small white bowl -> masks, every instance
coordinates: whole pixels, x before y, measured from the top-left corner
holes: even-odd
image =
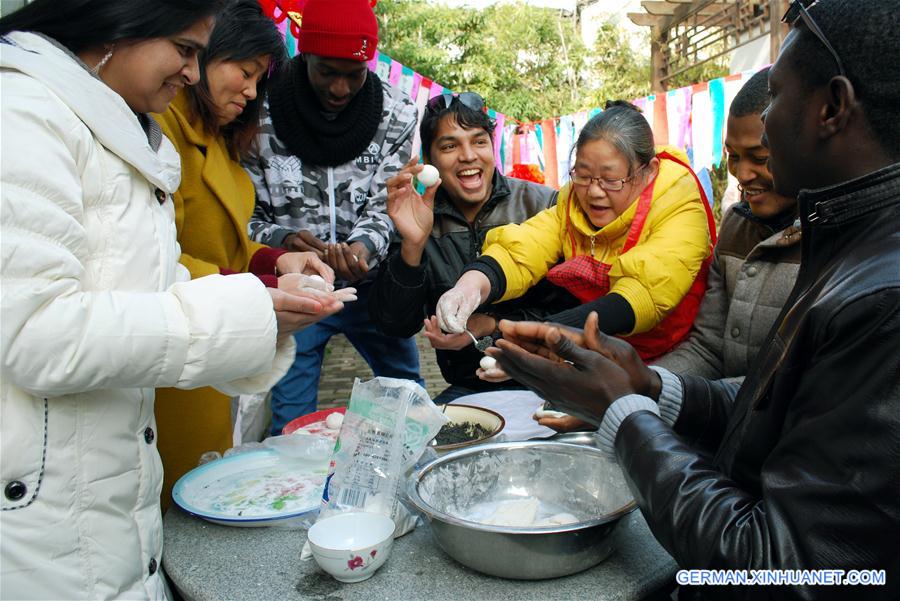
[[[395,525],[392,519],[380,514],[356,512],[335,515],[316,522],[308,531],[308,538],[313,556],[320,567],[339,581],[349,583],[360,582],[371,577],[386,560],[391,550]]]

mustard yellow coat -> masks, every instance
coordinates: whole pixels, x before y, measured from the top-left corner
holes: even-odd
[[[209,137],[192,113],[185,94],[181,91],[164,114],[155,115],[165,134],[173,143],[181,156],[182,180],[174,199],[178,239],[182,252],[180,260],[194,278],[220,273],[220,268],[246,273],[252,255],[264,246],[248,239],[247,226],[254,207],[254,188],[248,175],[229,153],[223,137]],[[161,389],[157,391],[155,412],[158,426],[158,445],[164,468],[162,503],[165,510],[171,501],[171,489],[177,479],[197,465],[199,456],[206,451],[223,451],[232,446],[231,399],[209,387],[192,390]]]
[[[498,262],[506,277],[506,291],[501,301],[519,297],[546,275],[549,269],[561,259],[569,259],[573,256],[571,242],[566,226],[566,209],[568,205],[578,255],[592,255],[598,261],[610,264],[610,293],[619,294],[628,302],[635,314],[635,329],[628,334],[642,333],[652,329],[679,304],[691,286],[711,248],[707,217],[696,182],[688,169],[670,160],[661,160],[652,198],[651,208],[637,244],[625,254],[621,253],[637,208],[639,192],[627,210],[612,222],[600,229],[594,227],[580,207],[569,184],[560,191],[558,203],[522,223],[495,228],[487,234],[482,255],[490,256]],[[679,149],[659,147],[657,151],[665,151],[687,162],[687,157]]]

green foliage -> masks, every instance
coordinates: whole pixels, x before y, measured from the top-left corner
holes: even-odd
[[[729,75],[729,66],[728,55],[724,55],[717,58],[691,68],[670,78],[668,82],[669,89],[674,89],[691,85]]]
[[[553,10],[530,7],[523,4],[498,4],[479,11],[453,8],[420,0],[392,0],[380,2],[376,7],[381,27],[380,48],[393,58],[455,91],[475,91],[484,96],[489,106],[503,113],[522,120],[534,120],[573,112],[583,107],[590,98],[584,94],[590,75],[588,53],[581,40],[573,19]]]
[[[649,56],[641,56],[633,51],[627,34],[613,23],[607,22],[600,27],[594,47],[592,71],[594,75],[594,85],[590,93],[591,106],[604,106],[607,100],[630,100],[650,94],[650,63]],[[649,48],[649,30],[646,34]]]

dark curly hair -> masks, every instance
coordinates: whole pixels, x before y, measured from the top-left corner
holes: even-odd
[[[853,86],[874,135],[883,148],[894,157],[900,157],[900,47],[898,33],[900,29],[900,0],[820,0],[807,9],[842,61],[847,76]],[[797,38],[790,56],[799,77],[809,88],[822,86],[839,73],[837,65],[823,44],[799,19],[796,25]]]
[[[484,112],[473,109],[460,102],[453,100],[448,107],[437,110],[426,109],[420,127],[421,146],[424,157],[430,160],[430,152],[432,143],[441,120],[448,115],[453,115],[459,126],[465,129],[483,129],[493,139],[496,122]]]
[[[769,66],[754,74],[751,78],[746,81],[735,96],[730,106],[729,112],[732,117],[742,117],[757,114],[761,114],[769,104],[768,81]]]

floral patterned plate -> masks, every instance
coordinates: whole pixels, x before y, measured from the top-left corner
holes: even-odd
[[[320,507],[328,465],[327,459],[320,465],[292,461],[271,450],[259,450],[239,454],[202,465],[189,472],[177,481],[173,489],[173,501],[186,511],[214,523],[235,526],[267,526],[279,520],[291,519],[316,510]]]

